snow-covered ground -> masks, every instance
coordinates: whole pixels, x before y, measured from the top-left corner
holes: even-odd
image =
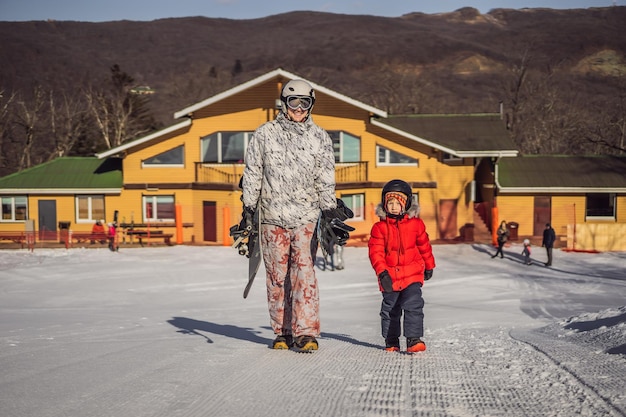
[[[544,250],[534,247],[535,265],[523,265],[520,245],[507,248],[505,259],[490,259],[493,248],[483,245],[435,245],[437,266],[433,278],[424,286],[427,351],[419,354],[393,353],[383,351],[378,312],[381,297],[364,248],[346,247],[344,271],[317,271],[321,293],[322,335],[318,352],[275,351],[268,348],[273,337],[266,308],[263,267],[247,299],[241,298],[247,274],[247,260],[228,247],[178,247],[124,248],[117,254],[104,249],[0,250],[0,416],[11,417],[291,416],[626,416],[626,253],[567,253],[556,249],[553,268],[543,267]]]

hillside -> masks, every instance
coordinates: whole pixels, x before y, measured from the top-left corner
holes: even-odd
[[[54,90],[71,90],[106,80],[114,63],[133,77],[138,85],[149,86],[157,92],[150,98],[152,110],[161,124],[170,125],[175,111],[275,68],[281,67],[342,93],[395,114],[408,113],[497,112],[500,103],[519,120],[520,93],[524,93],[527,100],[552,87],[578,120],[589,116],[579,114],[618,99],[616,91],[625,92],[626,56],[626,36],[622,26],[626,20],[626,7],[560,10],[544,9],[495,9],[484,15],[469,7],[451,13],[431,15],[415,13],[396,18],[305,12],[296,12],[249,20],[235,20],[195,17],[157,20],[149,22],[119,21],[99,23],[60,21],[0,22],[0,90],[20,92],[27,96],[36,84]],[[520,81],[525,81],[524,91],[519,90]],[[546,104],[536,103],[532,107],[541,108]]]

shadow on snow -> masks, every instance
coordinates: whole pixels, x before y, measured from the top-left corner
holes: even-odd
[[[177,332],[182,334],[199,336],[205,339],[207,343],[214,343],[212,339],[203,333],[207,333],[224,336],[232,338],[251,342],[268,346],[271,345],[273,339],[266,338],[259,335],[260,331],[256,331],[250,328],[245,328],[232,325],[225,325],[183,317],[175,317],[166,321],[171,325],[178,328]],[[382,346],[357,340],[347,335],[323,332],[320,337],[337,340],[355,345],[378,349]],[[271,330],[270,326],[262,328]]]

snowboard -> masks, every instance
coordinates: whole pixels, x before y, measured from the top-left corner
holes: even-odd
[[[118,227],[118,222],[119,212],[120,211],[116,210],[114,212],[113,225],[115,232],[110,243],[109,248],[111,251],[115,251],[115,252],[119,251],[119,242],[118,238],[119,234],[117,229]]]
[[[327,219],[322,215],[319,216],[315,233],[312,242],[312,259],[316,259],[315,255],[317,251],[318,244],[322,251],[323,258],[322,269],[325,270],[330,268],[331,271],[344,269],[343,254],[343,247],[347,242],[349,235],[355,228],[344,223],[343,221],[354,216],[352,211],[344,204],[342,200],[337,199],[337,209],[341,216],[340,218]]]
[[[236,248],[239,254],[248,258],[248,280],[243,293],[243,298],[247,298],[249,292],[251,288],[261,263],[262,256],[259,235],[259,210],[257,209],[254,215],[254,226],[243,227],[242,223],[234,225],[230,229],[230,235],[234,240],[232,247]]]

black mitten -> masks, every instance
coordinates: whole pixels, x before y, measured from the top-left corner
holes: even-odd
[[[424,279],[427,280],[431,279],[433,274],[433,270],[431,269],[424,271]]]
[[[393,292],[392,280],[387,270],[384,270],[384,271],[380,273],[378,277],[380,284],[383,289],[384,293],[389,293]]]

